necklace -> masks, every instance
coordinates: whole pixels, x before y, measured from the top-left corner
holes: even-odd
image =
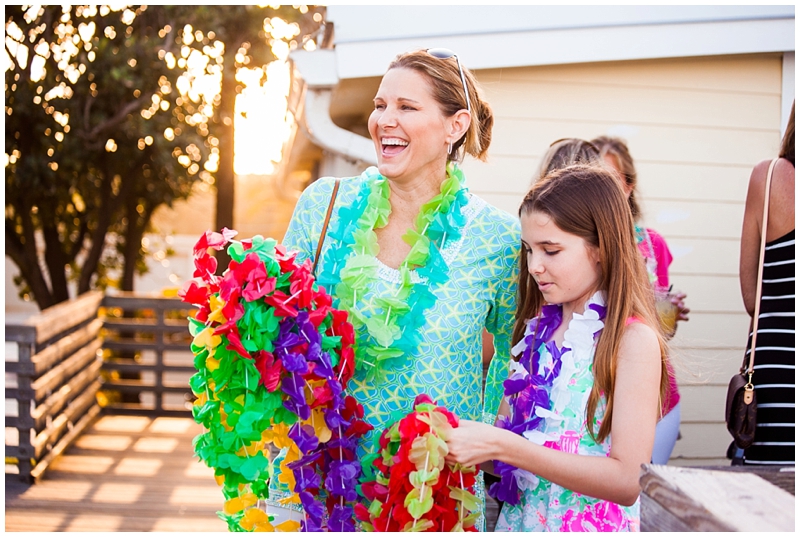
[[[645,259],[645,263],[649,281],[651,285],[655,284],[658,278],[657,273],[657,261],[651,239],[647,230],[635,223],[635,233],[637,242],[637,246],[644,242],[647,243],[649,255],[642,255]]]
[[[574,314],[569,326],[568,335],[571,330],[576,340],[569,343],[565,337],[564,345],[561,350],[551,338],[563,321],[563,310],[561,304],[547,304],[542,307],[541,314],[528,322],[524,337],[512,348],[512,354],[519,357],[519,362],[512,362],[512,370],[508,380],[504,381],[504,394],[509,397],[510,415],[500,419],[498,426],[527,437],[526,433],[537,431],[547,415],[563,412],[563,400],[560,405],[558,392],[564,392],[570,376],[575,372],[573,359],[564,366],[564,357],[578,349],[583,353],[587,348],[592,353],[593,343],[602,328],[606,310],[602,293],[598,292],[590,298],[583,315]],[[519,470],[514,465],[494,460],[494,469],[501,480],[491,486],[489,493],[499,500],[516,506],[520,500]],[[560,378],[562,366],[566,367],[566,373]]]
[[[426,322],[425,313],[435,304],[436,298],[430,287],[448,281],[448,267],[440,253],[446,241],[458,241],[465,221],[461,210],[468,203],[463,173],[454,162],[449,162],[446,169],[446,179],[442,182],[439,194],[421,206],[413,226],[401,238],[412,247],[399,267],[400,283],[395,293],[366,297],[369,286],[377,277],[379,262],[376,256],[379,249],[375,230],[386,226],[391,211],[389,182],[372,166],[361,175],[362,184],[354,202],[338,211],[338,221],[331,226],[332,247],[321,267],[320,283],[334,289],[338,308],[346,310],[356,332],[355,354],[357,371],[372,379],[391,360],[412,353],[422,339],[418,329]],[[380,312],[370,316],[364,312],[370,310]],[[419,278],[413,279],[412,270]]]

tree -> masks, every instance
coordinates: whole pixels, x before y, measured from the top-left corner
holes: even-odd
[[[30,292],[40,309],[69,298],[68,280],[75,279],[78,292],[114,285],[132,291],[134,271],[143,267],[142,238],[157,207],[188,196],[197,180],[213,183],[216,169],[232,168],[232,134],[225,129],[217,135],[220,125],[232,128],[232,115],[224,96],[236,91],[236,85],[226,91],[224,70],[248,64],[246,55],[225,59],[232,48],[201,27],[214,28],[213,16],[224,18],[226,27],[239,31],[234,15],[248,19],[237,24],[249,28],[260,15],[240,6],[211,7],[161,6],[118,7],[100,6],[6,6],[6,253],[19,268],[22,292]],[[114,269],[122,272],[118,282],[111,279]],[[116,238],[110,248],[108,237]],[[37,240],[44,251],[40,257]]]
[[[317,6],[301,6],[297,9],[290,6],[267,7],[232,5],[221,10],[216,6],[205,6],[186,8],[183,19],[195,29],[212,29],[219,39],[226,44],[224,54],[220,96],[212,119],[213,131],[219,140],[221,161],[216,177],[217,193],[215,220],[215,227],[218,231],[224,227],[234,229],[234,122],[236,97],[242,90],[242,85],[236,81],[236,72],[245,67],[260,67],[264,81],[266,77],[266,65],[276,59],[270,42],[277,37],[267,32],[271,20],[276,18],[295,24],[298,36],[310,36],[319,30],[324,8]],[[217,253],[220,271],[227,266],[229,259],[223,250]],[[282,37],[291,39],[292,35]]]

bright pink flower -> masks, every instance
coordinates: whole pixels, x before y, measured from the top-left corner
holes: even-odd
[[[182,299],[183,302],[199,306],[208,302],[210,292],[207,286],[198,285],[196,281],[190,280],[183,285],[182,289],[178,292],[178,296]]]
[[[272,295],[264,297],[265,302],[276,308],[274,314],[279,317],[297,317],[297,309],[291,304],[292,300],[291,297],[280,291],[276,290]]]
[[[623,512],[619,505],[608,501],[599,501],[599,502],[587,505],[582,512],[578,513],[571,509],[565,513],[562,526],[559,531],[583,531],[614,532],[622,530],[626,528],[627,522]]]
[[[281,377],[283,370],[281,359],[275,359],[272,354],[264,350],[260,350],[254,355],[256,367],[261,374],[259,382],[262,385],[270,392],[274,392],[280,385]]]

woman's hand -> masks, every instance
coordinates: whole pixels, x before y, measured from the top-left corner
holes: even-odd
[[[505,430],[484,423],[467,420],[460,420],[458,427],[449,430],[446,440],[449,452],[445,460],[450,463],[457,463],[467,466],[477,466],[483,462],[496,459],[498,454],[498,446],[496,440]]]

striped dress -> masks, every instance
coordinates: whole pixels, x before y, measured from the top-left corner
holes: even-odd
[[[785,235],[766,244],[762,290],[753,378],[757,403],[757,428],[753,445],[745,451],[744,463],[751,465],[795,465],[795,253],[795,232],[793,230]],[[748,358],[750,349],[750,337],[748,337]]]

